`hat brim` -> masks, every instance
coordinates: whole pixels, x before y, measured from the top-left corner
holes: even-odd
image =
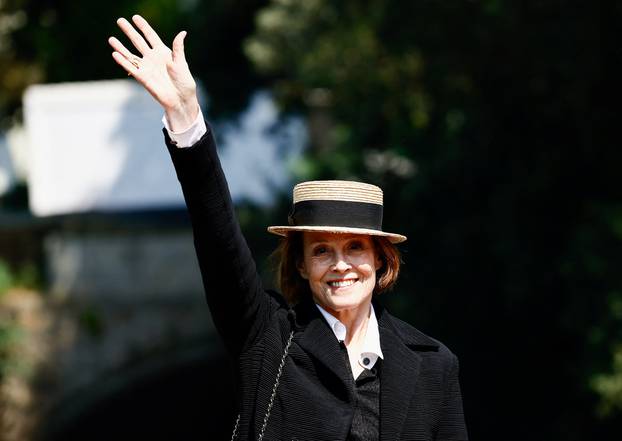
[[[406,236],[394,233],[390,233],[372,229],[332,226],[271,226],[266,229],[270,233],[282,236],[286,236],[289,231],[298,231],[323,232],[341,234],[357,234],[377,236],[386,237],[390,242],[395,244],[403,242],[407,240]]]

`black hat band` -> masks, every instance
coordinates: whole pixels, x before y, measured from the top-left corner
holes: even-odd
[[[331,200],[305,200],[294,204],[288,218],[289,226],[326,226],[359,228],[377,230],[382,231],[383,206],[378,204],[359,202]]]

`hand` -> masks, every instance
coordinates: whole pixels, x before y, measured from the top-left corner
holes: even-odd
[[[182,131],[191,125],[198,115],[199,107],[196,91],[196,85],[185,58],[184,45],[185,31],[178,33],[173,41],[172,50],[166,46],[145,19],[138,15],[133,15],[132,20],[137,28],[141,31],[142,35],[124,18],[118,18],[117,24],[129,39],[141,56],[135,55],[130,51],[115,37],[110,37],[108,41],[114,50],[112,54],[114,60],[141,84],[158,102],[164,108],[171,130],[176,131]]]

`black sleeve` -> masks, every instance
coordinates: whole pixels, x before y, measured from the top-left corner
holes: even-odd
[[[276,301],[264,291],[252,256],[235,215],[227,183],[218,157],[211,127],[207,125],[208,131],[195,145],[185,148],[179,148],[172,144],[166,129],[163,130],[167,147],[171,156],[190,216],[194,235],[194,243],[198,259],[207,301],[215,324],[229,351],[236,356],[259,336],[268,319],[272,309],[276,307]]]
[[[468,440],[467,430],[464,418],[461,392],[459,382],[459,362],[456,356],[452,354],[451,362],[446,377],[445,392],[444,394],[442,419],[440,423],[438,432],[436,437],[436,441],[464,441]]]

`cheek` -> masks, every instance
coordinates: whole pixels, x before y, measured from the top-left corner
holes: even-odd
[[[307,276],[306,278],[310,281],[316,281],[322,278],[326,270],[325,266],[318,262],[312,259],[305,260],[305,265]]]
[[[367,277],[371,277],[371,276],[375,275],[375,266],[369,263],[365,263],[365,264],[358,265],[358,272]]]

